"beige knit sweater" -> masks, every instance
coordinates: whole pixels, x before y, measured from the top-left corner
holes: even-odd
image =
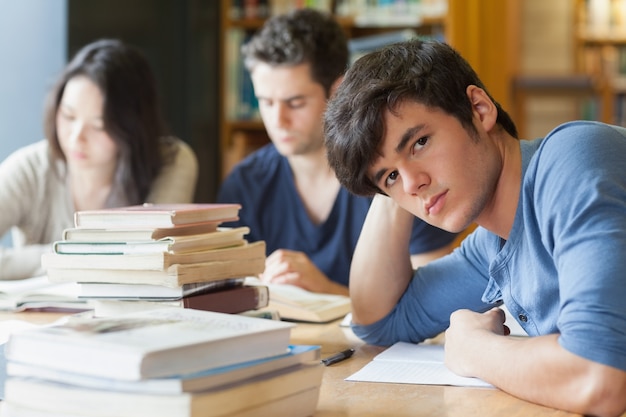
[[[20,279],[43,274],[41,266],[41,255],[51,250],[51,243],[61,238],[63,229],[73,226],[74,207],[71,195],[66,183],[64,162],[52,161],[48,144],[45,140],[22,148],[14,152],[0,164],[0,236],[11,230],[14,247],[0,247],[0,280]],[[165,166],[153,185],[147,202],[158,203],[187,203],[193,201],[198,171],[197,159],[191,148],[181,140],[175,140],[178,151],[173,162]]]

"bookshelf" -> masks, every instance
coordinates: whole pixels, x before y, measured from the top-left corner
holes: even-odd
[[[587,118],[620,125],[626,125],[626,0],[576,0],[574,20],[575,40],[575,65],[578,71],[587,75],[593,80],[595,101],[592,113]]]
[[[355,0],[320,0],[317,7],[332,12],[346,31],[350,39],[360,38],[380,34],[410,30],[421,36],[430,36],[442,39],[454,46],[472,64],[497,100],[505,106],[509,103],[510,83],[517,66],[516,60],[519,0],[431,0],[366,2]],[[237,162],[254,150],[269,142],[262,123],[252,104],[253,99],[242,102],[238,93],[252,95],[250,80],[243,81],[239,50],[241,43],[261,27],[268,16],[284,12],[305,2],[280,0],[261,0],[251,1],[221,0],[220,33],[221,52],[220,75],[220,145],[222,178],[226,176]],[[369,9],[358,9],[359,4],[370,4]],[[485,40],[489,36],[490,47],[485,49]]]

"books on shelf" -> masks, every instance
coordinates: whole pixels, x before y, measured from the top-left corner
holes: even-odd
[[[174,287],[196,282],[205,282],[259,275],[265,269],[265,257],[247,259],[181,264],[174,264],[164,269],[112,269],[91,269],[87,266],[80,268],[69,267],[65,268],[60,264],[56,267],[47,267],[48,278],[53,282],[91,282],[162,285]],[[72,255],[57,255],[61,256],[74,256]],[[79,256],[91,256],[89,255],[75,255]]]
[[[262,258],[264,263],[266,249],[264,240],[249,243],[245,242],[238,246],[180,254],[165,252],[138,254],[67,254],[47,253],[42,255],[42,266],[47,270],[51,279],[63,281],[75,280],[71,278],[63,279],[63,276],[59,277],[56,271],[61,270],[83,269],[98,270],[141,270],[168,271],[170,267],[177,265],[186,265],[216,262],[222,262],[223,268],[230,264],[235,265],[246,260],[257,260]],[[251,271],[247,274],[241,275],[255,275],[264,271],[264,265],[259,272]],[[90,274],[85,274],[88,281],[98,280],[99,278],[91,279]]]
[[[267,309],[278,311],[281,318],[286,320],[308,322],[324,323],[344,317],[351,311],[351,305],[350,298],[346,296],[332,294],[316,293],[305,290],[299,287],[290,285],[261,283],[261,281],[255,278],[250,277],[245,279],[248,285],[268,285],[270,293],[270,301]]]
[[[237,228],[222,228],[213,232],[193,235],[165,237],[157,240],[135,241],[118,241],[114,240],[94,242],[61,240],[53,243],[53,251],[58,254],[116,254],[120,255],[131,254],[174,253],[178,254],[205,251],[243,245],[245,242],[244,237],[251,230],[247,227],[239,227]]]
[[[94,318],[72,317],[64,324],[23,331],[11,335],[5,347],[5,354],[8,361],[19,362],[45,368],[94,376],[124,380],[136,380],[181,374],[284,354],[289,342],[291,323],[197,310],[164,308],[109,318]]]
[[[237,218],[241,206],[237,204],[219,204],[215,203],[197,204],[148,204],[98,210],[77,211],[74,215],[74,220],[76,228],[106,228],[171,227],[177,225],[205,222],[226,221]]]
[[[285,354],[255,360],[242,362],[227,366],[205,369],[197,372],[160,378],[144,379],[136,381],[129,381],[110,378],[102,378],[56,370],[11,361],[7,365],[7,373],[10,377],[35,378],[92,389],[166,395],[173,395],[188,392],[199,392],[225,385],[244,382],[248,379],[260,375],[308,363],[319,363],[321,358],[321,348],[316,345],[289,345]]]
[[[194,235],[215,232],[223,221],[216,221],[212,222],[203,222],[184,225],[176,225],[169,227],[146,227],[140,228],[132,227],[120,229],[84,228],[71,227],[64,230],[61,239],[63,240],[77,242],[108,242],[113,241],[117,242],[122,241],[130,242],[139,241],[157,240],[168,237]]]
[[[411,29],[404,29],[402,30],[394,31],[365,36],[356,38],[352,38],[348,41],[348,45],[350,56],[350,62],[353,63],[359,58],[368,53],[372,52],[390,44],[409,40],[417,36],[417,33]]]
[[[169,307],[174,308],[190,308],[200,310],[234,314],[242,313],[251,310],[256,310],[268,306],[269,300],[269,289],[265,286],[240,286],[187,296],[176,299],[167,298],[157,299],[132,299],[127,296],[123,296],[118,299],[112,298],[93,298],[91,302],[96,317],[108,317],[135,312]]]

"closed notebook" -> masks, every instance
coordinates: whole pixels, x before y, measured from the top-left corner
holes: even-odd
[[[68,254],[46,253],[42,255],[42,266],[45,270],[52,269],[81,269],[88,270],[97,269],[144,270],[165,271],[173,265],[194,264],[198,263],[240,261],[266,257],[266,248],[264,240],[249,243],[243,241],[241,245],[224,248],[188,253],[177,253],[161,252],[137,254]],[[79,279],[75,277],[64,279],[53,272],[48,274],[52,280],[73,281],[98,281],[91,278],[90,273],[76,272],[80,276],[85,276],[85,279]]]
[[[75,227],[82,228],[117,228],[140,227],[169,227],[178,225],[202,222],[223,221],[237,217],[241,206],[237,204],[227,204],[207,203],[205,204],[148,204],[98,210],[76,211],[74,217]]]
[[[251,230],[247,227],[239,227],[237,228],[221,228],[214,232],[193,235],[165,237],[157,240],[135,241],[126,242],[122,241],[88,242],[62,241],[53,242],[53,250],[58,254],[141,254],[166,253],[188,253],[205,251],[243,245],[245,242],[244,237]]]
[[[16,377],[35,378],[93,389],[141,393],[169,395],[180,394],[184,392],[198,392],[234,383],[243,382],[254,377],[301,364],[319,362],[321,357],[321,347],[316,345],[290,345],[286,353],[279,355],[251,361],[242,362],[227,366],[206,369],[198,372],[173,376],[165,378],[154,378],[135,381],[127,381],[109,378],[101,378],[12,362],[7,363],[7,375]]]
[[[154,299],[150,300],[144,299],[137,300],[127,299],[108,299],[104,298],[92,299],[91,304],[94,310],[94,317],[109,317],[134,312],[150,310],[161,308],[187,308],[231,314],[235,314],[266,307],[269,301],[269,289],[265,286],[241,286],[187,296],[175,300],[169,299]]]
[[[279,321],[188,309],[177,309],[165,308],[110,318],[86,318],[72,317],[64,324],[23,331],[11,335],[5,347],[6,360],[86,375],[127,380],[138,380],[194,372],[213,367],[231,365],[240,362],[264,358],[285,353],[289,341],[292,324]]]

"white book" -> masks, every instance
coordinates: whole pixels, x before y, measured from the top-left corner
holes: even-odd
[[[318,402],[320,387],[315,387],[261,403],[255,406],[247,407],[233,413],[221,414],[216,417],[311,417],[315,412]],[[111,406],[103,410],[94,410],[88,407],[77,414],[32,408],[37,405],[33,403],[28,405],[16,404],[12,402],[4,401],[0,409],[0,417],[90,417],[94,416],[101,417],[120,417]],[[177,409],[175,414],[166,415],[168,417],[207,417],[203,410],[196,407],[189,411]],[[235,401],[235,405],[243,403]]]
[[[244,237],[251,230],[247,227],[239,227],[237,228],[221,228],[214,232],[182,236],[170,236],[155,240],[135,241],[95,241],[91,242],[62,240],[53,243],[53,251],[58,254],[101,254],[112,255],[151,254],[166,253],[179,254],[199,252],[236,246],[242,246],[245,242]]]
[[[321,347],[316,345],[290,345],[287,352],[281,355],[214,368],[208,369],[193,373],[173,376],[164,378],[153,378],[136,381],[129,381],[110,378],[102,378],[56,370],[10,361],[7,365],[7,375],[11,377],[32,378],[47,380],[80,387],[101,390],[168,395],[180,394],[184,392],[199,392],[234,383],[239,383],[251,378],[306,363],[319,363],[321,356]]]
[[[188,296],[212,291],[225,289],[243,285],[245,278],[228,279],[215,281],[190,283],[175,287],[170,287],[162,285],[142,284],[102,283],[92,282],[78,283],[79,290],[78,297],[91,299],[98,298],[108,298],[130,300],[156,300],[160,299],[175,300]]]
[[[179,309],[165,308],[107,318],[71,318],[64,324],[20,332],[10,336],[5,348],[7,360],[64,371],[95,376],[128,380],[162,377],[199,371],[207,368],[230,365],[241,362],[269,357],[285,353],[289,342],[291,328],[294,324],[279,321],[190,309]]]
[[[325,366],[318,362],[314,364],[298,365],[252,378],[242,383],[231,384],[214,389],[195,393],[184,393],[176,395],[150,394],[92,389],[31,378],[8,378],[6,384],[6,403],[24,407],[71,415],[99,417],[223,417],[232,415],[241,416],[278,416],[311,415],[314,411]],[[281,400],[308,391],[316,392],[314,396],[308,397],[309,401],[292,403],[289,408]],[[262,415],[258,407],[276,402],[276,406],[266,409]]]

